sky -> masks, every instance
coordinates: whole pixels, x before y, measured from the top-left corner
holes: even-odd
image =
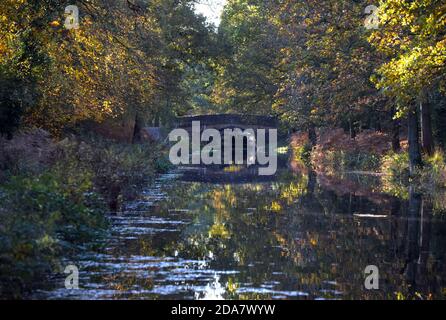
[[[198,0],[199,3],[195,4],[195,8],[196,12],[203,14],[207,19],[209,22],[213,23],[217,26],[219,25],[220,21],[220,17],[226,0]]]

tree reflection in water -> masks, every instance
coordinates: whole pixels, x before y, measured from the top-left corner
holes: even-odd
[[[402,201],[387,195],[373,192],[373,185],[358,186],[347,181],[342,187],[337,182],[331,186],[327,177],[318,177],[313,171],[301,176],[282,171],[274,182],[254,184],[214,184],[186,183],[182,188],[186,194],[177,194],[178,188],[174,188],[168,206],[187,208],[195,221],[184,229],[180,237],[164,248],[175,248],[185,257],[201,258],[212,252],[209,268],[215,270],[234,270],[238,273],[220,278],[227,283],[226,298],[266,298],[277,297],[389,299],[402,298],[443,298],[445,271],[443,263],[445,250],[444,215],[440,214],[433,215],[432,204],[411,188],[409,201]],[[380,268],[380,290],[372,291],[364,289],[365,267],[372,264]]]
[[[115,217],[113,235],[105,252],[91,254],[80,259],[82,285],[84,289],[75,294],[90,298],[159,298],[292,299],[379,299],[444,298],[446,273],[444,261],[446,250],[446,219],[438,194],[433,197],[420,194],[413,188],[407,191],[408,200],[401,200],[383,193],[376,178],[364,176],[324,177],[312,172],[282,170],[268,180],[246,183],[250,179],[241,172],[243,179],[238,182],[234,172],[227,172],[229,179],[215,173],[212,180],[203,181],[201,175],[190,170],[182,177],[162,184],[161,189],[144,193],[149,205],[145,210],[125,213],[122,217]],[[369,265],[378,265],[380,274],[380,290],[365,290],[365,268]],[[48,291],[51,297],[66,297],[66,291]],[[160,200],[153,206],[150,194]]]

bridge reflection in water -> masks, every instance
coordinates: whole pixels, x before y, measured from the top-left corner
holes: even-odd
[[[287,167],[287,155],[279,154],[277,164],[278,169],[276,173],[272,175],[259,175],[259,165],[255,165],[247,166],[246,164],[240,165],[213,165],[209,166],[201,165],[192,165],[179,167],[179,172],[181,172],[182,176],[181,180],[187,182],[195,182],[217,184],[234,184],[257,183],[265,183],[278,181],[281,171]]]
[[[259,167],[257,166],[245,167],[239,166],[220,168],[211,168],[202,166],[200,167],[181,167],[180,171],[182,174],[182,181],[189,182],[214,183],[217,184],[233,184],[256,183],[272,182],[277,180],[277,173],[273,175],[259,175],[258,172]]]

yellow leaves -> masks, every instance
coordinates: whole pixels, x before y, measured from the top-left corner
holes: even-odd
[[[286,48],[281,48],[280,51],[280,53],[284,55],[285,56],[290,56],[292,53],[293,52],[291,48],[289,47],[284,47]]]
[[[229,166],[224,168],[224,172],[233,173],[240,172],[243,168],[243,166],[237,165],[231,165]]]
[[[276,231],[274,231],[273,234],[275,237],[277,241],[280,246],[285,247],[288,245],[288,242],[286,238],[281,234]]]
[[[318,240],[315,238],[311,238],[310,237],[309,242],[312,246],[316,246],[318,244]]]
[[[405,300],[405,297],[402,292],[396,292],[396,300]]]
[[[269,207],[267,209],[274,212],[278,213],[278,212],[282,211],[282,207],[280,203],[276,201],[273,201]]]
[[[75,33],[65,34],[59,39],[53,36],[41,38],[45,43],[48,58],[51,62],[46,68],[44,76],[38,84],[42,92],[41,103],[46,105],[47,113],[53,117],[52,122],[58,125],[62,123],[73,123],[77,121],[88,119],[99,121],[122,114],[123,109],[128,108],[128,100],[133,94],[137,97],[135,104],[151,101],[154,90],[150,90],[155,84],[153,73],[155,69],[148,63],[137,63],[130,58],[131,53],[120,44],[112,41],[111,33],[103,31],[97,23],[87,23],[83,20],[82,28]],[[47,127],[47,121],[42,119],[36,114],[29,114],[28,120],[33,123],[39,123]],[[146,53],[141,51],[137,53],[141,61],[146,61]],[[57,27],[61,25],[58,21],[51,21],[49,27]],[[0,40],[0,53],[4,49]]]
[[[432,85],[433,81],[445,73],[446,53],[444,49],[444,36],[441,36],[445,29],[441,25],[441,19],[442,5],[429,5],[425,2],[419,1],[408,3],[395,0],[388,0],[383,2],[381,15],[384,22],[382,29],[376,32],[370,37],[369,41],[376,44],[379,49],[392,57],[391,61],[383,64],[378,70],[381,78],[375,82],[378,88],[384,88],[389,95],[396,97],[401,101],[410,100],[416,98],[422,88]]]
[[[300,197],[306,193],[306,187],[307,179],[303,179],[298,182],[293,182],[284,189],[281,193],[281,199],[286,200],[287,203],[290,204],[294,202],[300,198]]]
[[[418,90],[430,84],[431,79],[442,72],[441,70],[445,67],[446,57],[446,51],[444,42],[438,42],[435,46],[429,45],[422,47],[416,47],[385,64],[380,67],[379,72],[383,77],[378,84],[378,88],[387,88],[396,95],[401,95],[406,93],[410,96],[411,93],[417,95]]]
[[[7,48],[5,44],[0,42],[0,57],[5,54],[6,54],[7,50]]]
[[[289,146],[284,146],[282,147],[278,147],[277,150],[277,154],[287,154],[289,151]]]
[[[5,15],[0,15],[0,24],[6,24],[8,20],[8,17]]]
[[[224,239],[226,239],[230,238],[230,234],[228,230],[226,228],[224,224],[219,223],[215,223],[211,228],[209,231],[209,236],[212,238],[216,238],[216,237]]]
[[[86,119],[100,120],[108,116],[120,114],[124,108],[131,108],[135,105],[151,105],[157,79],[154,75],[157,66],[147,61],[153,61],[153,57],[147,58],[148,52],[144,46],[137,54],[139,59],[134,59],[134,54],[122,45],[113,40],[112,36],[121,26],[125,31],[126,25],[118,26],[114,29],[102,21],[94,21],[87,16],[82,21],[82,27],[76,32],[66,32],[63,27],[63,10],[56,15],[57,8],[49,4],[30,6],[28,0],[5,0],[0,2],[0,64],[24,78],[32,76],[40,98],[24,117],[25,122],[52,130],[63,125]],[[28,57],[34,52],[23,56],[24,44],[28,40],[30,47],[36,47],[37,53],[46,59],[32,59]],[[121,33],[125,44],[135,41],[132,35]],[[130,17],[125,23],[131,23],[134,17]],[[31,23],[35,21],[43,22],[44,24]]]
[[[226,284],[227,291],[230,293],[236,293],[238,288],[240,287],[240,284],[235,281],[234,280],[231,276],[228,280],[228,282]]]
[[[59,27],[61,25],[59,21],[55,20],[51,22],[50,21],[50,26],[55,27]]]
[[[102,104],[102,112],[109,114],[110,114],[114,113],[111,111],[113,111],[111,106],[112,106],[111,102],[107,100],[104,100]]]

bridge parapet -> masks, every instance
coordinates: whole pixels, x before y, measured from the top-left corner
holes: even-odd
[[[202,127],[213,128],[231,127],[231,126],[243,128],[253,127],[254,128],[277,128],[278,124],[278,120],[276,117],[270,116],[243,115],[237,114],[216,114],[212,115],[201,115],[193,116],[177,117],[177,126],[181,128],[189,128],[192,126],[192,122],[199,121]]]

